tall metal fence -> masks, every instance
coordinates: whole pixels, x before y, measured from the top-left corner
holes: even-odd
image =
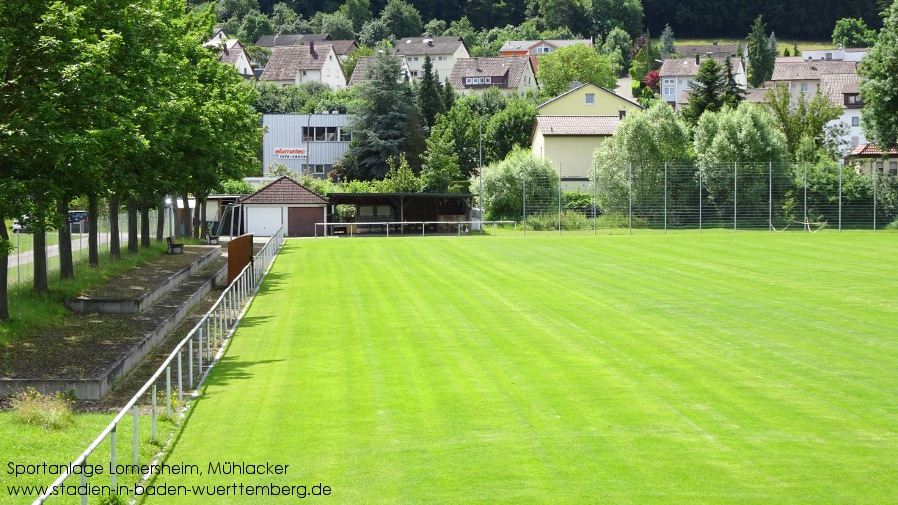
[[[8,287],[33,280],[33,237],[30,233],[14,233],[10,239],[12,243],[13,249],[9,256],[8,277]],[[88,234],[85,230],[79,233],[80,229],[72,229],[71,239],[73,263],[77,264],[88,261]],[[60,237],[58,230],[54,230],[46,232],[48,274],[52,274],[59,271],[60,266],[58,248]],[[98,248],[101,253],[109,253],[110,243],[110,221],[108,216],[99,216],[97,220],[98,224]],[[119,217],[119,225],[122,244],[126,244],[127,238],[126,232],[128,221],[128,213],[121,213]],[[157,210],[150,210],[150,230],[154,235],[157,225]]]
[[[871,230],[884,229],[898,220],[898,177],[876,171],[865,173],[850,166],[735,162],[715,165],[685,164],[658,164],[644,165],[629,163],[618,166],[592,166],[584,177],[553,177],[542,172],[521,173],[518,190],[521,200],[522,231],[547,230],[681,230],[726,229],[783,230],[856,229]]]
[[[158,389],[164,386],[165,417],[172,419],[172,400],[183,401],[185,393],[191,391],[198,393],[200,384],[214,363],[213,349],[223,346],[242,318],[242,309],[249,302],[284,242],[283,226],[225,290],[208,312],[180,342],[145,384],[119,412],[113,420],[79,457],[70,463],[66,469],[33,504],[41,504],[52,496],[66,496],[68,493],[53,493],[73,475],[80,475],[78,487],[82,505],[87,503],[89,493],[100,486],[88,486],[88,460],[101,462],[103,468],[109,470],[108,474],[98,478],[109,479],[107,489],[113,494],[126,493],[129,488],[118,485],[116,469],[120,463],[116,440],[120,426],[125,428],[125,436],[131,435],[131,458],[123,459],[126,465],[149,465],[151,461],[140,462],[138,435],[141,421],[151,423],[151,436],[154,443],[157,439],[157,422],[162,409],[157,403]],[[141,399],[149,403],[149,416],[140,416]],[[97,454],[99,448],[107,445],[110,451]]]

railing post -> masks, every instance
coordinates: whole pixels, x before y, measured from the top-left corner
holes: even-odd
[[[665,233],[667,232],[668,212],[668,165],[666,161],[664,164],[664,229]]]
[[[151,411],[152,427],[151,432],[152,440],[156,442],[156,419],[157,387],[155,383],[152,388]]]
[[[171,421],[171,367],[170,365],[166,367],[166,415]]]
[[[737,170],[738,162],[734,162],[734,196],[733,194],[734,200],[734,234],[737,230],[737,217],[738,213],[737,208]]]
[[[203,372],[203,334],[202,329],[198,333],[198,339],[199,337],[198,346],[198,370],[199,376],[201,379]]]
[[[839,203],[838,226],[838,230],[842,232],[842,194],[843,188],[842,189],[843,178],[842,180],[843,174],[842,169],[843,169],[842,165],[839,165]]]
[[[82,463],[81,468],[81,484],[83,493],[79,493],[80,495],[82,505],[87,505],[88,501],[86,492],[87,486],[86,470],[87,462],[86,456]]]
[[[193,389],[193,370],[192,366],[193,358],[193,340],[191,337],[188,342],[188,383],[191,390]]]
[[[132,446],[132,454],[133,464],[137,466],[139,459],[138,447],[139,437],[139,417],[138,406],[135,404],[132,408],[133,423]]]
[[[110,456],[110,466],[109,470],[111,482],[111,487],[114,493],[116,492],[116,467],[116,441],[117,425],[114,425],[110,433],[110,439],[111,449]]]
[[[179,402],[183,402],[183,385],[182,380],[183,376],[182,361],[182,355],[183,347],[178,352],[177,359],[178,381],[178,396]]]

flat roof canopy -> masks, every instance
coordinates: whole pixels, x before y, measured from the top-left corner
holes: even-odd
[[[388,205],[396,211],[396,217],[401,221],[436,221],[440,215],[458,215],[467,214],[473,203],[474,194],[442,193],[329,193],[326,197],[330,205]]]

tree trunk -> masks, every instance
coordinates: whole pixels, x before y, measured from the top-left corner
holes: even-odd
[[[149,248],[151,245],[149,212],[150,208],[148,199],[145,197],[141,197],[140,202],[140,245],[144,248]]]
[[[108,213],[109,217],[109,231],[110,235],[109,240],[109,247],[110,257],[114,259],[121,259],[120,234],[119,222],[120,198],[117,193],[111,196],[109,200],[109,209]]]
[[[138,253],[138,225],[137,221],[138,207],[138,201],[132,197],[129,197],[127,209],[128,215],[128,251],[131,253]]]
[[[157,205],[157,211],[156,241],[161,243],[164,239],[165,229],[165,224],[168,217],[168,209],[163,200]]]
[[[189,205],[188,192],[186,189],[182,191],[182,197],[184,204],[184,212],[183,216],[184,230],[183,237],[193,237],[192,228],[192,216],[190,207]]]
[[[43,228],[43,224],[40,224],[41,229],[33,229],[33,290],[39,292],[48,292],[48,272],[47,265],[46,232]]]
[[[4,321],[9,320],[8,299],[8,268],[9,264],[10,240],[9,233],[5,225],[0,228],[0,320]],[[0,222],[5,222],[1,215]]]
[[[201,222],[201,237],[205,237],[211,235],[208,222],[204,217]],[[207,198],[203,196],[201,206],[200,204],[201,210],[201,216],[205,217],[207,214]]]
[[[56,206],[57,218],[63,220],[59,228],[59,241],[58,245],[60,266],[59,275],[59,279],[70,279],[74,277],[71,228],[68,222],[68,200],[64,198],[60,198],[57,202]]]
[[[90,194],[88,197],[88,246],[89,266],[92,268],[99,268],[99,207],[99,196],[96,194]],[[83,228],[83,223],[80,224]]]

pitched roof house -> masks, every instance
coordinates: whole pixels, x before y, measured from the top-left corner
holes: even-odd
[[[536,79],[529,57],[485,57],[483,58],[462,58],[457,60],[449,79],[455,90],[463,94],[482,94],[486,89],[495,88],[506,94],[517,93],[522,95],[531,90],[538,90]]]
[[[395,52],[404,58],[409,69],[411,78],[423,78],[423,65],[426,55],[430,56],[433,67],[433,71],[438,73],[441,81],[450,75],[455,64],[458,59],[471,57],[462,38],[457,36],[445,36],[441,37],[411,37],[400,40],[395,47]]]
[[[551,40],[508,41],[506,41],[500,49],[501,56],[523,56],[538,55],[550,53],[562,47],[578,44],[582,44],[592,48],[593,44],[593,39],[569,39],[565,40],[559,39]]]
[[[219,60],[236,68],[239,74],[248,80],[254,78],[254,74],[250,56],[240,43],[238,39],[225,39],[220,47]]]
[[[311,81],[324,83],[335,89],[346,89],[346,79],[341,66],[331,44],[327,43],[316,43],[310,41],[307,45],[275,46],[261,78],[263,80],[274,82],[283,86]]]
[[[563,187],[567,189],[579,189],[588,178],[595,149],[614,134],[622,119],[628,111],[642,110],[640,105],[603,88],[590,83],[577,85],[567,92],[538,106],[536,119],[531,134],[531,146],[533,155],[547,159],[558,168]]]
[[[898,149],[891,149],[884,151],[871,144],[862,144],[854,147],[850,153],[845,158],[845,163],[857,166],[860,171],[869,175],[875,174],[878,178],[887,175],[894,176],[898,176]]]
[[[860,124],[861,113],[864,105],[859,90],[859,86],[861,79],[857,74],[829,74],[820,76],[820,86],[821,92],[826,94],[835,105],[839,106],[843,110],[840,117],[829,124],[842,123],[847,131],[844,140],[846,144],[853,148],[865,144],[867,140]]]
[[[676,53],[686,58],[693,58],[696,56],[704,57],[709,56],[721,59],[738,55],[740,44],[722,44],[712,43],[714,44],[690,45],[686,45],[676,44],[675,49]],[[747,48],[747,44],[743,44],[743,54],[748,54]],[[669,57],[669,55],[664,56]]]
[[[686,92],[691,90],[694,79],[698,73],[701,62],[701,58],[698,54],[690,58],[668,59],[664,61],[658,74],[661,80],[661,98],[679,111],[688,101]],[[736,83],[744,90],[747,86],[747,76],[741,59],[736,57],[729,58],[733,68]],[[723,65],[727,59],[714,57],[715,61]]]
[[[367,74],[369,66],[376,56],[363,56],[358,59],[355,67],[354,67],[352,75],[348,83],[348,87],[352,87],[368,80]],[[402,71],[403,75],[408,76],[409,72],[408,66],[403,58],[402,63]]]
[[[302,43],[315,42],[325,42],[331,40],[329,34],[277,34],[273,35],[263,35],[255,44],[256,46],[270,48],[278,46],[290,46]]]
[[[785,83],[793,98],[793,105],[797,103],[798,93],[804,93],[821,91],[821,76],[840,74],[856,74],[857,68],[857,62],[853,61],[823,60],[814,60],[810,59],[798,60],[794,58],[777,58],[771,80],[775,83]]]

